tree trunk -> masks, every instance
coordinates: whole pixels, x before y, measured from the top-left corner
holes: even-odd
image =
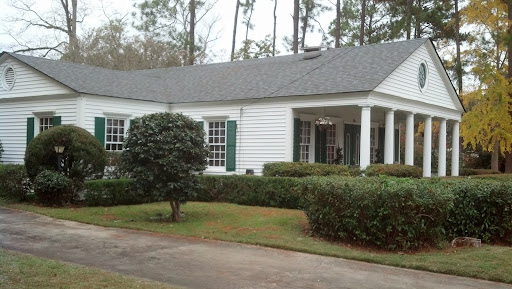
[[[79,48],[76,29],[77,30],[77,0],[71,0],[71,8],[69,5],[69,0],[59,0],[62,6],[65,13],[66,21],[66,28],[68,36],[68,42],[69,48],[68,46],[69,51],[68,51],[70,58],[69,60],[76,63],[79,56]]]
[[[336,5],[336,18],[335,37],[335,48],[340,48],[340,43],[341,33],[340,28],[341,30],[341,0],[337,0]]]
[[[509,24],[508,31],[507,30],[508,37],[507,41],[508,67],[508,73],[509,83],[512,79],[512,55],[511,57],[512,51],[512,39],[509,38],[512,37],[512,28],[510,24]],[[505,173],[512,173],[512,154],[508,152],[507,152],[505,156]],[[508,0],[507,2],[508,6],[508,17],[509,23],[511,23],[512,23],[512,0]],[[512,111],[509,110],[509,114],[512,114]]]
[[[461,56],[461,52],[460,45],[461,47],[460,30],[460,17],[458,5],[458,0],[454,0],[455,15],[455,31],[456,53],[456,70],[457,78],[458,90],[459,96],[461,96],[463,87],[462,71]]]
[[[499,141],[496,141],[494,145],[493,152],[492,150],[491,157],[491,170],[496,170],[496,172],[499,168],[499,156],[500,146]]]
[[[307,1],[305,1],[304,10],[304,16],[302,26],[302,35],[301,44],[301,48],[304,49],[305,45],[305,41],[306,33],[308,25],[308,20],[310,9],[309,2]]]
[[[272,52],[272,56],[275,56],[275,52],[276,32],[276,27],[277,17],[276,13],[277,7],[277,1],[279,0],[274,0],[274,17],[273,34]]]
[[[421,36],[421,21],[420,17],[422,13],[422,5],[421,0],[418,0],[417,10],[415,22],[415,38],[420,38]]]
[[[195,61],[195,23],[196,19],[195,15],[196,9],[195,0],[190,0],[189,6],[190,18],[189,40],[188,63],[189,65],[193,65]]]
[[[299,14],[299,10],[300,0],[294,0],[294,6],[293,25],[293,53],[296,54],[298,53],[298,40]]]
[[[180,202],[177,200],[172,199],[174,198],[170,198],[169,200],[171,208],[171,221],[174,222],[179,222],[181,221]]]
[[[412,14],[412,10],[413,0],[407,0],[407,17],[406,26],[407,24],[406,31],[407,35],[406,39],[408,40],[411,39],[411,32]]]
[[[254,1],[252,1],[251,3],[250,1],[251,8],[250,6],[250,11],[249,16],[247,20],[246,32],[245,37],[245,41],[249,40],[248,39],[248,32],[250,28],[251,24],[250,25],[251,21],[254,7]]]
[[[366,0],[362,0],[361,3],[361,15],[360,22],[361,20],[360,27],[360,34],[359,43],[361,46],[364,45],[365,27],[366,9]]]
[[[234,59],[235,47],[236,39],[236,35],[238,20],[238,14],[239,10],[240,2],[239,0],[236,0],[236,7],[234,21],[233,33],[232,42],[231,57],[231,61],[235,60]]]

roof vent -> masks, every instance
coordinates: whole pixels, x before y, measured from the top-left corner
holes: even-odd
[[[305,53],[304,52],[303,59],[306,60],[316,58],[322,55],[321,48],[322,50],[322,46],[315,46],[311,47],[306,47],[303,49]]]
[[[11,90],[14,85],[16,78],[16,74],[13,68],[14,67],[8,66],[3,70],[1,77],[3,78],[1,80],[3,88],[6,90]]]

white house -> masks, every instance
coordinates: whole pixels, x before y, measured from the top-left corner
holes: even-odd
[[[439,148],[439,176],[446,175],[446,136],[449,131],[453,134],[452,161],[452,175],[458,175],[459,122],[464,109],[431,41],[425,38],[393,43],[312,51],[299,54],[224,63],[125,72],[4,52],[0,56],[1,87],[0,92],[0,137],[5,151],[0,161],[7,163],[22,163],[27,143],[42,131],[58,124],[71,124],[84,128],[93,134],[111,151],[122,150],[122,143],[129,125],[129,120],[153,112],[180,112],[202,123],[208,138],[211,153],[206,173],[245,173],[248,168],[260,174],[264,163],[280,161],[333,162],[336,146],[344,149],[345,163],[366,167],[375,160],[377,151],[382,151],[385,163],[399,162],[397,126],[399,122],[406,124],[405,147],[405,164],[413,164],[414,150],[414,122],[425,122],[423,161],[425,177],[431,176],[432,121],[440,122]],[[321,132],[315,123],[320,118],[333,123]]]

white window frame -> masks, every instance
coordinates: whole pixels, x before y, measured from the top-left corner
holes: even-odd
[[[105,116],[105,150],[111,152],[118,152],[124,150],[123,143],[127,135],[127,125],[129,121],[128,118],[112,116]],[[108,148],[109,144],[110,146],[114,145],[118,146],[121,145],[121,149],[116,149]],[[114,121],[123,121],[122,127],[120,124],[114,125]],[[110,133],[111,138],[109,142],[109,127],[113,129]],[[113,141],[114,137],[117,137],[117,141]],[[123,131],[121,134],[118,129],[122,129]],[[123,139],[122,141],[118,141],[121,136]],[[109,120],[113,123],[109,126]],[[117,129],[117,133],[113,133],[115,129]]]
[[[34,137],[41,133],[42,131],[41,132],[42,121],[45,119],[52,119],[52,125],[43,130],[43,131],[53,127],[53,119],[55,115],[55,111],[36,111],[38,112],[33,112],[34,117],[35,115],[34,132]]]
[[[215,171],[221,171],[225,172],[226,168],[226,160],[227,138],[227,119],[210,119],[205,122],[206,135],[209,151],[210,149],[210,155],[213,154],[217,153],[221,155],[218,159],[214,157],[213,160],[210,159],[210,156],[208,158],[208,169]],[[218,128],[219,133],[218,135],[210,135],[210,124],[216,124],[214,123],[224,124],[224,128],[220,127],[216,128],[215,125],[212,129],[214,133]],[[211,148],[213,146],[223,146],[223,150],[216,151],[212,151]],[[210,165],[210,161],[214,161],[219,161],[219,165]],[[222,130],[224,131],[224,135],[221,135]],[[223,138],[225,142],[221,142]],[[213,139],[213,143],[209,142]],[[222,158],[222,153],[224,155]],[[218,139],[218,142],[215,141]]]
[[[311,145],[313,137],[312,130],[314,129],[313,122],[308,120],[301,120],[300,127],[300,156],[299,161],[302,162],[311,162],[312,158],[312,145]],[[304,133],[306,132],[308,133],[305,137]],[[306,129],[305,124],[309,125]],[[304,156],[308,156],[305,159]]]
[[[338,136],[338,124],[336,123],[332,123],[332,125],[328,127],[326,132],[327,136],[326,146],[327,148],[327,155],[326,160],[327,164],[333,164],[333,163],[336,158],[336,151],[338,144],[338,140],[337,142]],[[332,133],[334,134],[331,138],[330,134]],[[331,147],[332,152],[329,152],[329,151]],[[333,143],[331,142],[334,141]]]

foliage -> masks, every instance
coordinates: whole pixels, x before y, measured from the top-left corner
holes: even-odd
[[[502,172],[489,169],[479,169],[465,168],[461,168],[459,174],[461,176],[483,175],[500,174]]]
[[[44,170],[35,177],[34,184],[34,191],[38,202],[45,205],[61,205],[68,202],[72,201],[73,194],[72,189],[72,181],[60,173],[50,170]]]
[[[24,165],[8,164],[0,165],[0,196],[9,199],[16,201],[25,201],[27,200],[30,189],[29,183]]]
[[[198,201],[219,202],[226,202],[244,205],[257,206],[288,208],[295,209],[301,207],[301,200],[298,193],[300,183],[298,179],[294,178],[278,178],[270,177],[244,176],[202,176],[199,178],[202,188],[198,193],[194,200]]]
[[[193,171],[203,171],[206,167],[206,161],[210,149],[206,148],[204,130],[197,122],[182,114],[164,113],[153,113],[133,120],[124,145],[125,150],[122,155],[122,160],[127,172],[134,178],[134,184],[137,189],[148,194],[154,194],[169,199],[172,210],[172,221],[180,221],[179,205],[194,195],[198,188],[198,184]]]
[[[447,189],[438,183],[423,179],[419,180],[391,178],[308,178],[303,181],[305,209],[313,233],[336,240],[391,250],[407,250],[436,245],[444,240],[444,222],[447,218],[453,197]]]
[[[449,187],[452,191],[454,195],[453,207],[450,211],[449,217],[447,221],[447,233],[450,237],[467,236],[481,238],[483,242],[494,242],[512,244],[512,181],[507,181],[475,179],[471,180],[450,180],[445,182],[445,186]]]
[[[1,140],[0,141],[0,160],[4,151],[3,148],[3,146]]]
[[[423,172],[421,168],[414,166],[399,164],[372,164],[366,168],[365,173],[368,176],[377,176],[382,175],[398,177],[405,178],[409,177],[416,178],[420,178],[423,176]]]
[[[272,56],[272,52],[273,52],[272,48],[273,41],[270,35],[266,35],[264,40],[261,40],[257,42],[253,40],[249,39],[243,41],[242,47],[234,54],[233,58],[242,60],[245,59],[255,58],[268,57]],[[276,55],[280,53],[277,49],[275,52]]]
[[[317,163],[289,162],[276,162],[274,163],[268,163],[264,164],[263,169],[263,175],[267,177],[297,177],[320,176],[328,176],[332,175],[341,176],[351,176],[359,174],[359,170],[355,170],[343,165],[332,165]]]
[[[74,191],[77,192],[81,189],[85,179],[101,177],[105,168],[106,160],[106,154],[105,150],[99,141],[86,130],[72,125],[61,125],[49,129],[39,134],[31,141],[26,150],[25,157],[25,166],[29,177],[34,180],[38,174],[45,170],[57,170],[57,155],[53,147],[59,145],[66,146],[62,156],[63,162],[62,174],[73,181]]]
[[[88,206],[112,206],[123,205],[138,204],[154,202],[163,200],[163,198],[132,189],[132,180],[124,178],[119,179],[111,179],[93,180],[85,182],[84,187],[84,203]]]

